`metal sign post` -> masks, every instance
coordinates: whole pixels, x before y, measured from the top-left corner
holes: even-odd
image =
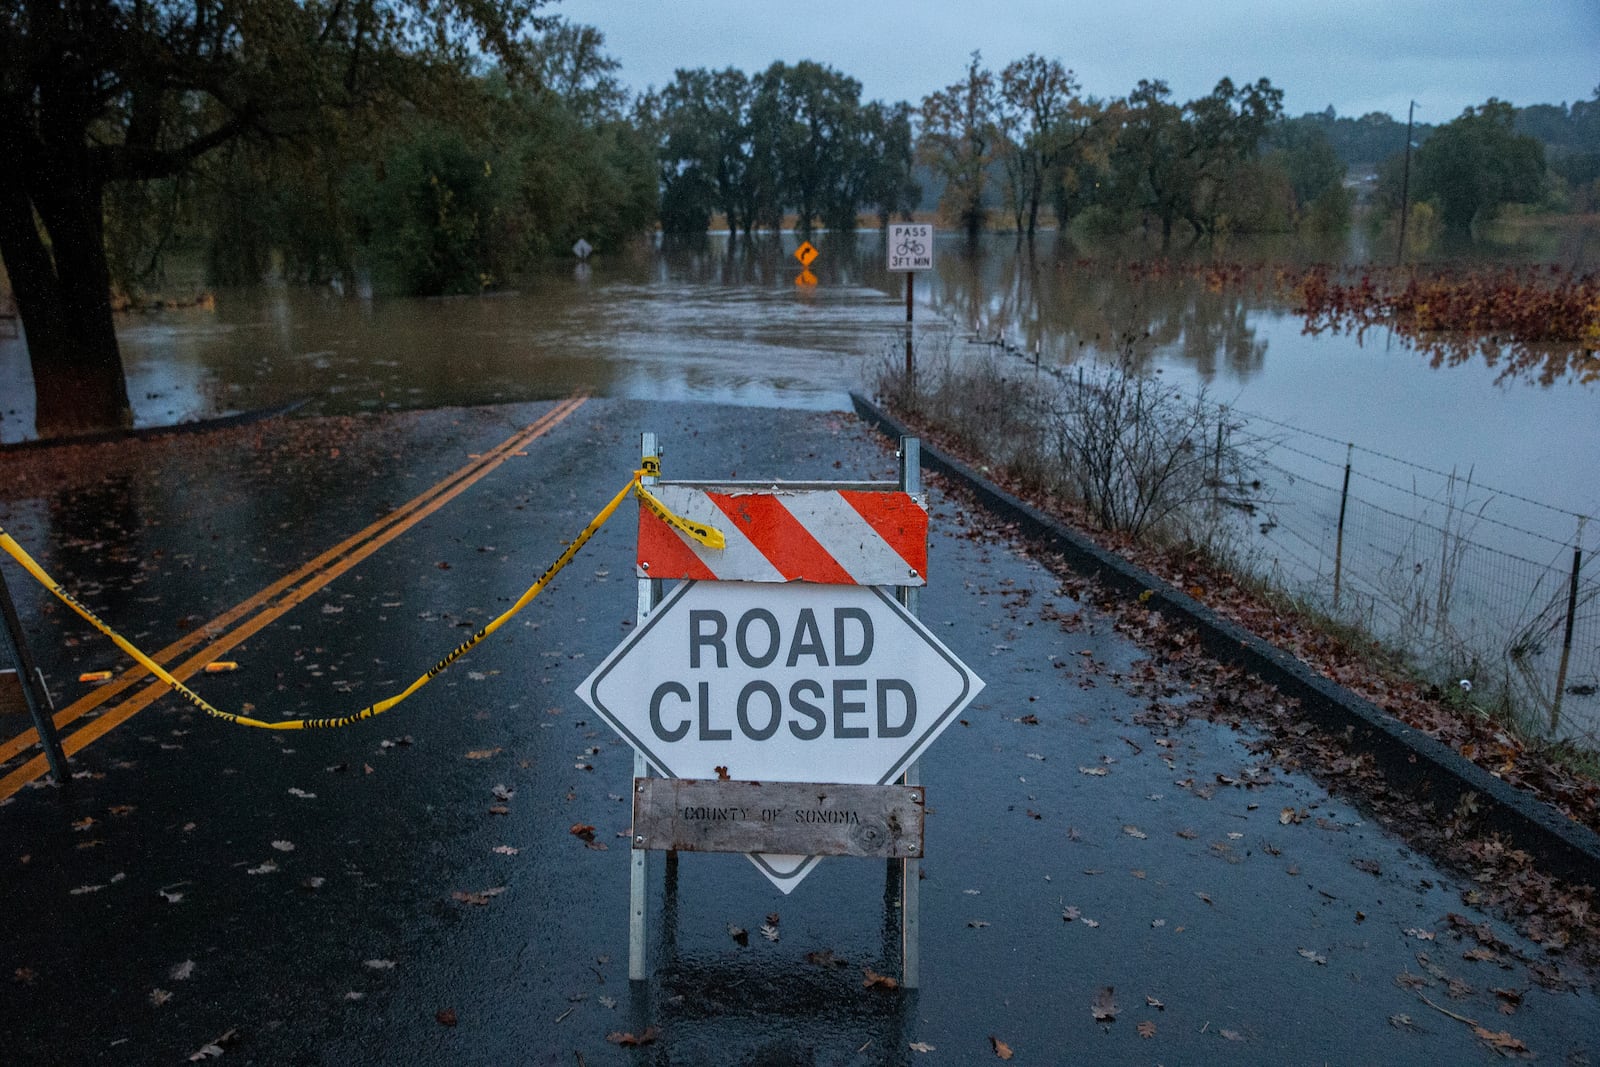
[[[912,392],[915,373],[913,335],[914,282],[916,272],[933,269],[933,225],[923,223],[891,223],[888,228],[887,247],[887,269],[891,272],[903,272],[906,276],[906,335],[905,388],[908,398]]]

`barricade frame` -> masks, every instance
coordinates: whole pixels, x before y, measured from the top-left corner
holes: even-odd
[[[670,480],[648,472],[640,477],[641,486],[673,485],[708,490],[794,491],[822,490],[901,492],[919,496],[922,492],[920,441],[915,436],[902,436],[898,445],[899,475],[895,481]],[[898,882],[902,962],[900,986],[916,990],[920,982],[920,856],[886,860],[886,907],[893,907]],[[629,978],[636,983],[647,978],[648,851],[635,845],[630,855]],[[636,623],[641,628],[663,598],[663,578],[638,577]],[[661,447],[654,431],[641,433],[640,449],[646,471],[660,471]],[[895,586],[895,598],[911,616],[919,615],[920,587],[913,585]],[[666,882],[669,895],[676,893],[678,852],[666,852]],[[634,750],[634,780],[654,776],[644,753]],[[919,763],[913,760],[899,780],[903,786],[921,787]],[[668,913],[676,911],[669,899]]]

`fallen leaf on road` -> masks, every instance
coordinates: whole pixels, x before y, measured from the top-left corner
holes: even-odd
[[[1108,986],[1101,989],[1095,996],[1090,1007],[1095,1021],[1114,1021],[1120,1010],[1114,1000],[1114,987]]]
[[[452,1009],[446,1008],[436,1012],[435,1018],[437,1022],[446,1027],[455,1027],[458,1022],[457,1013]]]
[[[569,830],[570,834],[586,842],[594,842],[595,826],[588,824],[576,823]]]
[[[187,980],[193,975],[196,965],[193,960],[187,960],[175,966],[169,971],[169,976],[172,980],[179,981]]]
[[[1521,1003],[1524,991],[1505,988],[1494,988],[1490,991],[1495,994],[1499,1001],[1498,1006],[1501,1013],[1508,1015],[1514,1014]]]
[[[1080,773],[1091,776],[1103,777],[1108,775],[1108,770],[1102,767],[1093,767],[1079,766]]]
[[[899,989],[899,981],[893,977],[876,973],[870,968],[863,968],[864,976],[863,987],[880,989],[892,991]]]
[[[466,754],[465,758],[471,760],[479,760],[491,758],[501,752],[503,748],[495,747],[496,748],[474,750],[470,751]]]
[[[505,892],[506,886],[500,886],[477,892],[456,891],[452,893],[452,899],[464,903],[477,906],[486,906],[491,899]]]
[[[842,968],[849,965],[847,960],[837,957],[831,949],[808,952],[804,957],[806,962],[817,966]]]
[[[614,1032],[607,1035],[606,1040],[611,1043],[624,1047],[639,1047],[651,1045],[659,1038],[659,1030],[653,1026],[647,1028],[641,1033],[637,1035],[630,1032]]]
[[[1480,1025],[1475,1025],[1473,1029],[1476,1036],[1494,1049],[1504,1054],[1510,1054],[1531,1058],[1532,1054],[1524,1043],[1505,1031],[1493,1032]]]
[[[394,961],[383,959],[369,959],[363,962],[367,968],[375,970],[389,970],[394,969],[396,965]]]
[[[230,1029],[188,1057],[190,1062],[196,1062],[223,1056],[227,1048],[237,1041],[237,1028]]]
[[[1421,940],[1431,941],[1436,939],[1436,935],[1433,931],[1429,931],[1418,928],[1408,928],[1403,932],[1408,936]]]
[[[1000,1060],[1009,1060],[1013,1058],[1013,1051],[1006,1043],[994,1035],[990,1035],[990,1039],[994,1053]]]
[[[1129,836],[1142,840],[1147,839],[1147,834],[1137,827],[1128,825],[1122,827],[1124,833]]]
[[[911,1050],[920,1053],[926,1053],[935,1051],[936,1047],[924,1042],[911,1042],[907,1047]]]
[[[519,848],[507,845],[500,845],[495,847],[492,851],[498,854],[507,855],[516,855],[520,852]]]
[[[1325,957],[1318,954],[1311,950],[1302,948],[1298,950],[1298,954],[1304,958],[1318,965],[1326,965],[1327,961]]]
[[[1154,1038],[1156,1031],[1156,1025],[1151,1021],[1146,1020],[1139,1023],[1137,1027],[1137,1031],[1140,1037],[1145,1039]]]
[[[154,988],[149,995],[149,1002],[154,1007],[162,1007],[172,999],[173,993],[159,988]]]
[[[727,929],[730,936],[737,943],[742,946],[748,945],[748,932],[743,928],[733,924],[730,924]]]

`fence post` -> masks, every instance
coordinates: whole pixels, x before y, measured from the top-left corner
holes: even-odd
[[[1569,665],[1573,638],[1582,562],[1582,541],[1585,518],[1580,516],[1574,543],[1572,566],[1562,648],[1552,706],[1550,727],[1552,735],[1559,729],[1560,713]]]
[[[1227,406],[1223,406],[1218,409],[1218,419],[1213,458],[1213,473],[1214,499],[1220,492],[1222,455],[1227,414]]]
[[[1336,552],[1333,582],[1333,609],[1337,614],[1340,604],[1342,577],[1342,552],[1348,495],[1352,464],[1353,443],[1347,443],[1347,459],[1344,470],[1336,537]]]

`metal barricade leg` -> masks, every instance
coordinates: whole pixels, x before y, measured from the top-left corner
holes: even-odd
[[[5,640],[10,649],[12,661],[16,664],[25,701],[53,775],[59,785],[70,781],[68,764],[52,719],[52,707],[26,641],[17,612],[5,580],[4,568],[0,566],[0,613],[4,618]]]
[[[920,858],[902,859],[902,986],[908,989],[917,989],[920,978],[920,883]],[[899,457],[901,489],[909,493],[920,493],[922,489],[920,466],[920,442],[918,438],[906,436],[900,439]],[[910,585],[897,589],[898,600],[912,616],[919,615],[919,589]],[[920,785],[920,771],[917,762],[907,767],[903,780],[906,785]]]

